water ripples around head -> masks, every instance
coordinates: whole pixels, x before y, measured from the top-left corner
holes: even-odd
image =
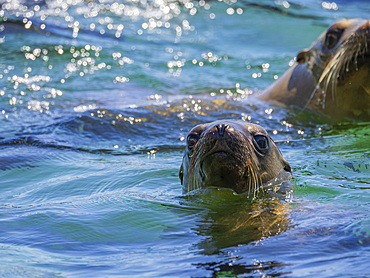
[[[90,110],[80,113],[75,112],[70,115],[58,115],[56,110],[48,114],[40,114],[20,110],[10,113],[8,117],[8,123],[14,130],[0,141],[1,146],[12,145],[25,145],[49,148],[66,149],[99,153],[126,154],[142,152],[146,148],[160,147],[165,148],[173,147],[176,149],[183,145],[182,139],[195,124],[212,121],[215,117],[220,118],[236,118],[259,123],[269,130],[276,128],[276,123],[287,129],[292,127],[280,121],[279,117],[271,117],[272,110],[261,111],[253,105],[221,97],[215,97],[209,100],[202,98],[195,98],[191,97],[164,102],[160,104],[152,104],[147,106],[121,109],[100,109]],[[284,128],[279,127],[273,134],[284,133]],[[26,115],[30,115],[30,119],[20,120]]]

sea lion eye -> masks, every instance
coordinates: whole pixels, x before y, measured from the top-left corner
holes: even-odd
[[[195,134],[189,134],[187,138],[187,146],[189,150],[192,150],[198,141],[199,140],[199,136]]]
[[[344,30],[342,29],[337,29],[333,30],[329,30],[326,35],[325,40],[325,44],[328,49],[332,49],[338,42]]]
[[[254,136],[254,140],[256,144],[256,145],[260,151],[267,151],[269,147],[268,140],[266,136],[262,135],[256,135]]]

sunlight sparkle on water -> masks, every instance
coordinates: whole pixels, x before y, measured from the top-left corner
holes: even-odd
[[[363,145],[368,141],[360,134],[368,131],[355,123],[338,127],[331,125],[302,124],[306,113],[293,116],[294,110],[258,101],[250,97],[254,90],[262,90],[296,62],[293,58],[300,49],[309,45],[325,24],[356,13],[359,17],[366,17],[367,3],[360,1],[355,5],[349,1],[341,1],[339,15],[335,1],[276,0],[272,1],[204,0],[46,0],[3,0],[0,9],[0,47],[4,54],[0,66],[0,93],[1,147],[0,172],[7,185],[2,192],[5,229],[0,235],[4,244],[3,257],[20,261],[18,270],[49,276],[57,275],[70,276],[76,273],[76,265],[92,265],[79,270],[80,276],[99,276],[120,275],[124,272],[155,276],[208,277],[224,275],[295,276],[306,273],[334,277],[347,269],[360,277],[359,267],[366,273],[366,249],[362,250],[363,239],[352,232],[354,226],[367,228],[358,222],[353,225],[353,214],[360,221],[366,220],[366,212],[361,214],[355,205],[367,199],[362,188],[367,186],[367,169],[344,171],[349,163],[364,163]],[[178,173],[183,156],[187,132],[198,123],[230,118],[261,124],[275,140],[296,174],[297,204],[286,206],[267,198],[261,203],[236,194],[225,201],[221,189],[207,206],[207,196],[183,198]],[[339,259],[334,249],[338,241],[355,243]],[[311,254],[320,254],[322,247],[330,252],[310,258],[308,265],[306,258]],[[40,255],[51,263],[46,266],[38,264]],[[102,242],[119,251],[112,255]],[[18,253],[24,247],[33,247],[25,254]],[[86,254],[86,242],[95,253]],[[320,246],[310,244],[319,236]],[[5,271],[14,273],[14,268],[5,266]],[[142,255],[145,251],[148,258],[143,264]],[[270,227],[276,223],[278,234]],[[236,221],[245,217],[254,221]],[[60,258],[67,262],[60,266]],[[72,256],[64,251],[73,250]],[[323,234],[328,229],[333,232]]]
[[[334,2],[328,2],[324,1],[323,3],[322,1],[322,6],[324,9],[333,10],[338,10],[338,5]]]

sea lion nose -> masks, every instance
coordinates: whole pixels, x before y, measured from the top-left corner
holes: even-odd
[[[220,123],[222,124],[217,124],[216,127],[218,132],[220,136],[223,136],[225,132],[225,130],[227,130],[230,126],[227,124],[226,124]]]

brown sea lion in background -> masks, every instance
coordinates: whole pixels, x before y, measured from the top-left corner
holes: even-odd
[[[198,125],[191,130],[188,135],[186,141],[186,147],[179,175],[185,192],[200,188],[212,187],[231,188],[237,193],[243,193],[247,192],[253,194],[265,183],[273,179],[283,170],[289,172],[291,171],[290,165],[285,161],[276,145],[267,133],[261,126],[241,121],[225,120],[221,120],[210,123]]]
[[[370,121],[370,20],[356,19],[344,19],[332,25],[313,43],[309,49],[301,51],[297,56],[296,63],[275,82],[265,89],[260,98],[264,100],[274,100],[287,105],[297,106],[324,114],[332,118],[349,118],[366,121]]]

